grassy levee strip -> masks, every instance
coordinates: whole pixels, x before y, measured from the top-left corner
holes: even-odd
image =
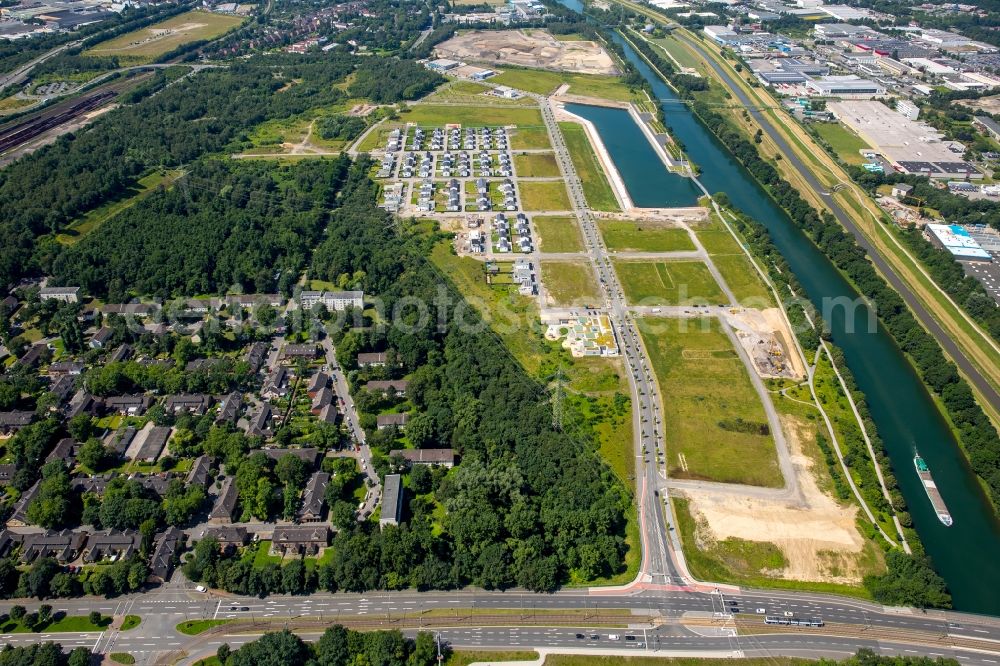
[[[616,101],[637,101],[641,98],[638,93],[622,83],[619,77],[605,75],[574,73],[512,67],[506,67],[502,73],[491,78],[490,82],[538,94],[547,95],[552,93],[563,84],[569,84],[568,94],[600,98]]]
[[[744,365],[716,318],[639,318],[639,329],[662,395],[668,471],[670,477],[696,479],[779,488],[783,483],[773,439],[768,432],[766,415]]]
[[[884,214],[860,187],[853,183],[838,163],[800,127],[782,113],[769,108],[765,111],[774,126],[803,162],[810,165],[814,174],[829,186],[840,183],[844,185],[834,196],[850,214],[864,235],[908,285],[914,294],[961,349],[978,371],[996,388],[1000,391],[1000,346],[937,286],[916,260],[898,242],[888,224],[883,223]],[[776,103],[763,91],[750,85],[710,43],[700,42],[705,53],[728,71],[744,92],[750,94],[763,106],[771,107]],[[822,209],[828,208],[821,196],[812,190],[786,160],[779,160],[776,165],[782,175],[796,186],[812,204]],[[1000,428],[1000,415],[970,381],[979,403],[996,426]],[[765,142],[770,148],[769,155],[779,151],[764,133]],[[730,117],[740,119],[742,114],[731,112]],[[741,126],[747,129],[746,123],[740,120]]]
[[[581,181],[585,198],[589,207],[594,210],[614,212],[620,210],[617,200],[606,175],[600,163],[583,127],[577,123],[569,122],[560,122],[559,126],[569,151],[575,169]]]

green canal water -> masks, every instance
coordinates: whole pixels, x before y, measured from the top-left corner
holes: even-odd
[[[869,329],[866,317],[856,317],[852,325],[843,307],[826,313],[833,340],[841,349],[868,403],[918,532],[938,571],[947,581],[957,609],[1000,616],[1000,527],[983,491],[968,466],[948,426],[916,372],[881,325]],[[809,300],[822,312],[831,299],[857,299],[859,294],[718,141],[624,41],[618,38],[627,56],[652,86],[657,98],[661,99],[670,133],[682,142],[691,160],[702,168],[701,181],[710,192],[725,192],[734,205],[769,228],[773,240],[802,285]],[[677,195],[684,191],[683,178],[670,174],[646,141],[632,138],[639,130],[625,111],[572,104],[569,110],[593,122],[609,150],[638,206],[664,206],[692,204],[697,194],[693,191],[687,200]],[[916,448],[927,462],[955,521],[949,529],[938,520],[915,472],[913,458]],[[577,0],[561,0],[568,7],[582,11]]]

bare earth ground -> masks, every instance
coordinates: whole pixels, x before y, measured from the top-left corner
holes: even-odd
[[[611,57],[604,48],[592,41],[560,41],[541,29],[528,32],[521,30],[505,31],[472,31],[452,38],[437,46],[435,50],[438,56],[462,61],[471,60],[496,64],[534,67],[590,74],[614,75],[619,73]]]
[[[795,350],[792,340],[791,333],[785,320],[778,308],[769,308],[761,310],[750,308],[733,312],[729,315],[730,323],[739,330],[746,327],[763,336],[774,335],[784,351],[784,356],[796,378],[805,378],[806,374],[801,358]]]
[[[782,417],[805,506],[794,506],[785,501],[750,496],[740,497],[703,490],[685,489],[682,494],[690,499],[690,508],[698,524],[699,542],[737,538],[749,541],[771,542],[781,550],[789,564],[782,572],[769,572],[786,579],[848,583],[858,583],[861,577],[857,565],[857,556],[862,552],[864,542],[855,525],[856,506],[841,506],[830,496],[821,491],[812,470],[813,462],[803,451],[803,437],[809,437],[807,422],[791,417]]]
[[[1000,113],[1000,95],[995,95],[993,96],[984,97],[977,100],[962,100],[957,103],[973,108],[990,113]]]

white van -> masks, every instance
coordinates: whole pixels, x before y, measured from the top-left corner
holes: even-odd
[[[608,638],[613,641],[617,641],[621,638],[619,634],[609,634]]]

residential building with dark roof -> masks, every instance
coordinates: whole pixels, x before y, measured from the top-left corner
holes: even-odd
[[[325,472],[317,471],[311,476],[304,491],[302,507],[298,511],[297,515],[299,522],[317,522],[322,520],[325,506],[325,494],[331,476]]]
[[[50,363],[47,368],[47,372],[50,376],[71,375],[76,376],[81,374],[85,368],[85,364],[80,362],[65,361]]]
[[[397,397],[405,397],[408,387],[408,380],[374,380],[366,383],[364,387],[367,391],[375,393],[384,393],[389,395],[393,395]]]
[[[339,413],[336,407],[332,402],[323,407],[318,414],[318,420],[330,424],[336,424],[339,417]]]
[[[260,395],[266,399],[273,400],[287,395],[289,391],[289,373],[285,367],[278,366],[269,374],[262,387]]]
[[[17,365],[30,368],[38,364],[44,352],[47,351],[47,347],[43,344],[37,343],[28,348],[22,356],[17,360]]]
[[[201,455],[193,463],[191,469],[188,474],[186,480],[187,485],[192,486],[197,485],[204,486],[208,483],[208,479],[211,468],[211,459],[206,455]]]
[[[99,405],[98,401],[84,389],[78,389],[70,401],[66,411],[66,418],[71,419],[81,414],[96,415]]]
[[[164,408],[166,412],[173,414],[177,414],[185,412],[195,415],[202,415],[211,407],[213,400],[212,396],[203,394],[179,394],[168,396],[164,402]]]
[[[131,357],[133,352],[131,345],[127,344],[121,344],[112,352],[108,358],[108,362],[113,363],[125,361]]]
[[[357,364],[359,368],[376,367],[384,367],[387,361],[385,352],[366,352],[357,354]]]
[[[261,408],[253,417],[249,423],[247,431],[248,435],[256,437],[267,437],[270,433],[269,427],[272,419],[272,412],[271,407],[265,404]]]
[[[232,523],[235,519],[235,510],[238,498],[238,490],[234,481],[234,477],[227,477],[223,482],[222,488],[209,515],[209,522],[217,524],[220,523]]]
[[[439,465],[450,468],[454,466],[455,460],[455,454],[454,449],[448,448],[443,448],[439,449],[410,449],[392,450],[390,453],[390,458],[399,455],[411,465],[417,464],[434,465]]]
[[[65,403],[71,396],[74,392],[75,386],[75,377],[64,375],[54,379],[49,387],[49,391],[57,396],[60,404]]]
[[[254,342],[248,349],[246,356],[246,360],[250,367],[251,372],[255,373],[259,371],[267,357],[269,346],[266,342]]]
[[[319,414],[322,409],[333,402],[334,396],[333,392],[328,388],[323,388],[313,396],[311,407],[311,412],[314,414]]]
[[[143,434],[141,430],[137,437],[144,437],[144,438],[135,457],[137,461],[149,463],[155,462],[160,456],[168,441],[172,430],[170,427],[162,426],[154,426]]]
[[[320,453],[318,449],[314,448],[270,448],[262,450],[268,457],[276,461],[286,455],[291,455],[296,456],[312,468],[316,466]]]
[[[218,543],[220,550],[224,552],[231,552],[237,548],[246,545],[249,541],[249,536],[246,528],[238,526],[228,526],[210,527],[203,531],[201,538],[214,538]]]
[[[79,555],[87,541],[87,534],[82,532],[75,532],[68,530],[55,531],[51,530],[45,532],[29,534],[24,536],[20,557],[22,562],[29,564],[40,558],[51,557],[62,563],[70,562],[76,559]]]
[[[234,391],[225,396],[220,404],[216,423],[229,423],[234,424],[238,421],[242,408],[242,395],[239,391]]]
[[[272,553],[284,555],[302,555],[311,556],[316,555],[329,544],[330,530],[326,525],[311,525],[309,526],[288,526],[276,527],[273,533],[271,548]]]
[[[113,329],[105,326],[99,329],[92,337],[89,342],[89,346],[93,349],[101,349],[110,341],[113,335]]]
[[[325,372],[318,372],[311,377],[307,386],[307,394],[311,397],[315,396],[320,391],[324,389],[328,386],[330,378]]]
[[[304,343],[302,344],[286,344],[281,351],[281,359],[286,360],[306,359],[308,360],[315,359],[319,354],[319,347],[314,343]]]
[[[27,508],[37,495],[40,488],[40,481],[36,481],[28,490],[23,493],[14,506],[12,514],[6,523],[8,527],[22,527],[30,524],[27,514]]]
[[[391,414],[381,414],[377,416],[376,423],[378,431],[391,427],[404,428],[410,417],[407,413],[393,413]]]
[[[142,538],[138,530],[127,529],[123,530],[110,529],[91,533],[87,539],[82,559],[86,563],[95,563],[110,559],[116,561],[120,559],[127,559],[139,551]]]
[[[28,411],[7,411],[5,412],[0,412],[0,432],[7,434],[11,434],[31,424],[34,419],[34,412]]]
[[[17,547],[23,542],[24,535],[16,533],[6,529],[0,529],[0,558],[6,558]]]
[[[78,442],[71,438],[62,438],[57,442],[55,446],[45,459],[45,463],[56,461],[61,461],[70,468],[74,465],[77,452],[80,446]]]
[[[127,416],[140,416],[146,412],[152,404],[152,397],[145,395],[140,394],[136,395],[109,396],[103,400],[104,411],[112,412]]]
[[[170,526],[164,531],[156,535],[154,542],[154,548],[149,561],[150,571],[148,581],[156,583],[166,582],[173,570],[175,556],[184,539],[184,533],[174,526]]]
[[[58,300],[63,302],[74,303],[79,302],[79,297],[80,287],[74,286],[69,287],[45,287],[40,289],[38,297],[42,300]]]
[[[135,437],[138,432],[134,426],[129,426],[119,432],[113,433],[110,437],[105,439],[105,444],[119,455],[124,456]]]
[[[403,489],[401,481],[401,476],[398,474],[389,474],[385,476],[382,497],[382,504],[379,521],[380,526],[391,525],[398,525],[401,519],[403,494]]]

